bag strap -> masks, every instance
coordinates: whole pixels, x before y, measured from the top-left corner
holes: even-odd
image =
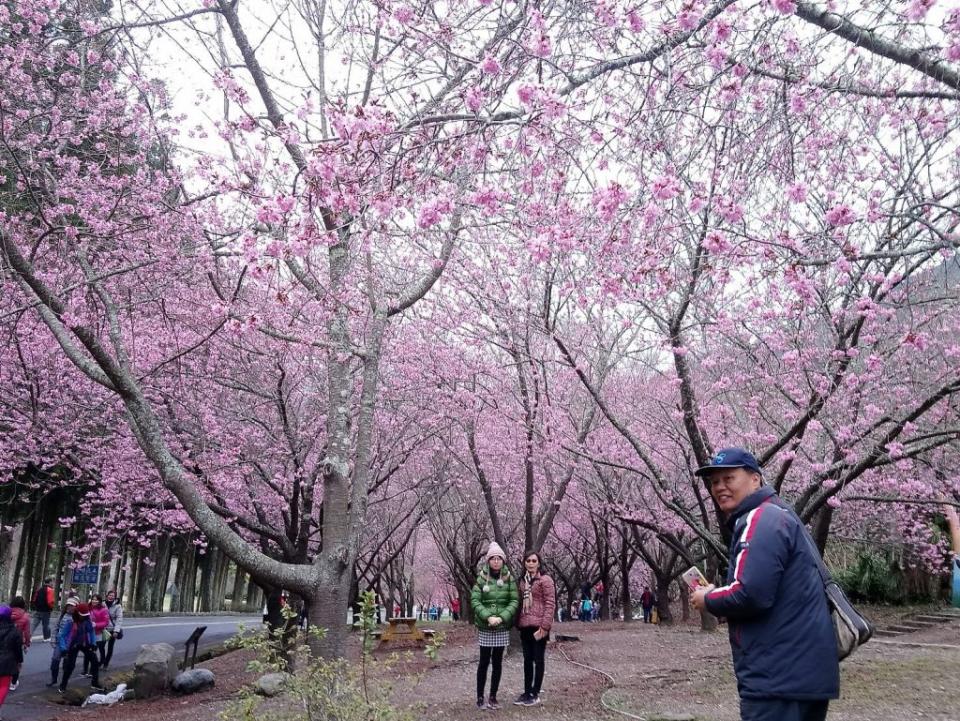
[[[823,583],[825,587],[834,581],[822,558],[820,552],[805,525],[790,505],[777,495],[771,499],[775,505],[785,511],[795,519],[799,525],[802,535],[811,551]]]

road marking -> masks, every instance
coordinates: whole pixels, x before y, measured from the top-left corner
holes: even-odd
[[[206,623],[190,622],[157,623],[147,624],[140,624],[136,625],[124,624],[122,629],[135,628],[153,628],[158,627],[195,626],[203,625],[207,626],[226,625],[238,625],[243,622],[233,621],[222,621],[218,622],[210,622]]]
[[[208,626],[227,625],[238,625],[244,621],[215,621],[204,624],[195,622],[191,622],[175,621],[177,622],[162,623],[134,624],[124,623],[123,629],[134,628],[151,628],[162,627],[193,626],[204,625]],[[31,641],[43,640],[42,633],[31,637]],[[262,622],[256,617],[251,617],[246,620],[254,621],[256,625]]]

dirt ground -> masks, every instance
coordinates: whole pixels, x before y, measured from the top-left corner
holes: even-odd
[[[592,624],[571,623],[555,625],[555,632],[579,635],[577,642],[550,643],[542,705],[533,709],[510,705],[522,689],[522,658],[519,652],[506,655],[499,697],[504,706],[497,712],[475,709],[476,632],[463,624],[443,625],[448,637],[437,661],[430,661],[417,650],[389,673],[397,703],[417,707],[417,718],[434,721],[532,717],[544,721],[578,721],[616,719],[734,721],[739,717],[729,648],[723,626],[719,633],[703,634],[693,623],[669,627],[613,622]],[[960,675],[960,616],[955,620],[893,640],[877,637],[841,665],[841,699],[831,704],[830,721],[876,721],[880,719],[927,719],[933,721],[958,721],[960,706],[955,699]],[[50,716],[60,721],[79,721],[82,717],[99,721],[191,721],[214,718],[240,686],[254,678],[245,671],[247,652],[235,652],[202,664],[217,674],[217,688],[185,698],[165,698],[148,702],[129,702],[107,709],[61,709]],[[900,609],[873,613],[883,625],[905,613]]]

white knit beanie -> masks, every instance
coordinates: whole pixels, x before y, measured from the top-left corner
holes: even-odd
[[[488,550],[485,556],[485,562],[489,562],[492,557],[497,556],[505,561],[506,556],[501,546],[497,542],[493,541],[490,545]]]

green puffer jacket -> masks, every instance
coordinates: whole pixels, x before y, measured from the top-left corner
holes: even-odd
[[[471,605],[475,624],[479,630],[508,629],[512,626],[519,604],[517,586],[508,568],[504,566],[501,570],[500,579],[491,579],[489,566],[485,563],[479,571],[477,580],[471,592]],[[492,628],[488,623],[490,616],[499,616],[503,622],[499,625]]]

